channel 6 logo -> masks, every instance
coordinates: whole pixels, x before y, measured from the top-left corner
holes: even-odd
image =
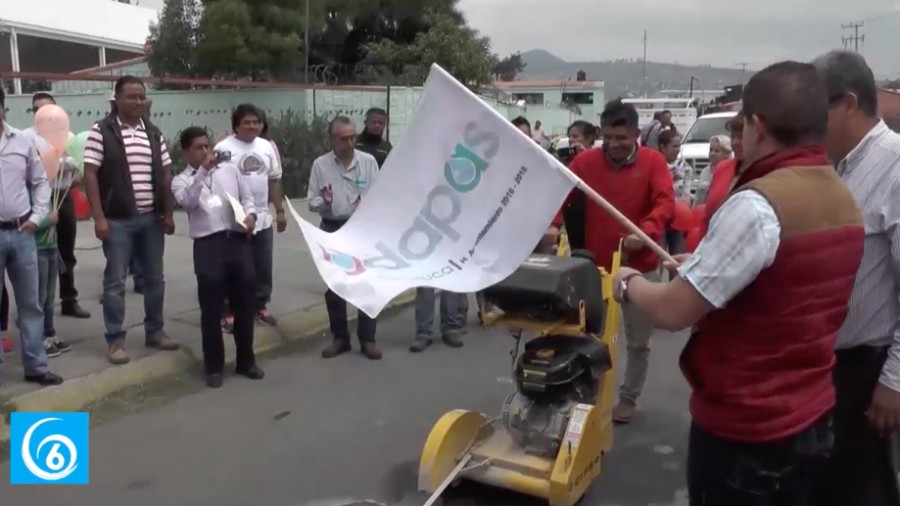
[[[66,413],[46,413],[12,412],[10,422],[10,454],[11,484],[87,484],[89,480],[89,414],[84,412]]]

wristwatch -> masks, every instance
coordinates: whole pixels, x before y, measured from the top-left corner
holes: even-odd
[[[632,279],[642,275],[639,273],[631,273],[623,278],[620,282],[620,286],[621,302],[628,303],[628,299],[627,290],[629,283]]]

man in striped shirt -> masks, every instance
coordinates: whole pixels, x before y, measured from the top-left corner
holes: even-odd
[[[900,430],[900,135],[892,132],[878,116],[877,89],[873,73],[861,55],[847,51],[832,51],[814,60],[827,88],[829,104],[828,139],[829,156],[860,207],[865,220],[864,254],[855,282],[848,314],[838,335],[834,378],[837,402],[835,410],[835,450],[810,504],[844,504],[858,506],[900,506],[897,477],[890,453],[890,434]]]
[[[164,284],[163,270],[164,234],[174,234],[173,207],[171,193],[171,159],[160,131],[144,119],[147,101],[144,82],[133,76],[124,76],[116,82],[114,111],[93,126],[85,146],[85,184],[93,215],[96,236],[102,243],[107,263],[104,273],[102,302],[108,347],[108,360],[114,364],[124,364],[130,361],[124,346],[126,332],[123,326],[125,311],[125,282],[132,253],[136,254],[144,275],[145,343],[147,347],[168,350],[178,349],[178,344],[171,340],[163,330]]]

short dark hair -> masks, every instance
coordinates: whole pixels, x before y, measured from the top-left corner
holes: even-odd
[[[201,137],[208,137],[208,133],[205,128],[197,126],[193,126],[186,128],[180,133],[179,142],[182,149],[189,149],[195,140]]]
[[[44,92],[38,92],[33,95],[32,100],[32,104],[40,100],[48,100],[54,104],[56,104],[56,100],[50,93]]]
[[[577,120],[568,127],[566,131],[567,133],[574,129],[578,130],[583,137],[589,137],[596,140],[599,136],[596,126],[585,120]]]
[[[878,98],[877,87],[873,71],[867,63],[864,57],[858,53],[845,50],[834,50],[818,57],[812,62],[824,83],[827,93],[828,101],[832,103],[851,93],[857,97],[859,109],[869,117],[878,117]]]
[[[137,84],[145,88],[144,82],[139,78],[135,76],[131,75],[124,75],[117,80],[115,84],[114,90],[116,95],[120,94],[125,86],[131,84]]]
[[[511,120],[512,124],[517,127],[526,126],[530,129],[532,127],[528,119],[522,116],[519,116]]]
[[[671,111],[667,109],[665,110],[663,110],[660,114],[662,115],[660,116],[668,114],[671,115]]]
[[[624,103],[620,98],[607,102],[600,116],[600,123],[602,127],[619,127],[638,128],[638,115],[637,111],[633,105]]]
[[[827,132],[828,116],[828,95],[815,67],[810,64],[793,61],[783,61],[769,66],[753,75],[743,89],[743,109],[746,118],[758,117],[774,140],[783,146],[790,147],[808,143],[822,143]]]
[[[232,129],[236,130],[244,118],[248,116],[253,116],[262,122],[264,119],[264,115],[255,105],[247,103],[237,105],[232,113],[231,119]]]
[[[671,130],[665,130],[659,134],[658,139],[658,144],[659,148],[671,145],[673,141],[677,138],[681,136],[677,131]]]
[[[379,107],[373,107],[369,109],[368,109],[365,114],[365,118],[369,118],[371,116],[375,115],[387,117],[387,112],[383,109]]]
[[[659,120],[662,118],[663,114],[663,112],[662,111],[658,111],[653,113],[653,120]]]

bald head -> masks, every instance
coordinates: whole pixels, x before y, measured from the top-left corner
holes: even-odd
[[[861,112],[871,117],[878,117],[877,88],[873,72],[862,55],[851,51],[841,50],[834,50],[817,57],[812,63],[817,69],[826,89],[829,103],[835,103],[852,94],[856,97],[857,107]]]
[[[747,121],[759,124],[774,143],[782,147],[792,147],[810,143],[820,143],[824,141],[827,130],[828,118],[828,95],[815,67],[810,64],[791,61],[786,61],[774,64],[756,73],[744,87],[743,96],[743,110]]]

